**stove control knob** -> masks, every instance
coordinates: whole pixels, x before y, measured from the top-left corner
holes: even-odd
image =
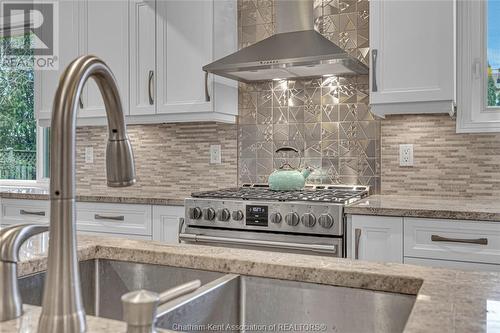
[[[188,212],[189,216],[189,218],[194,219],[196,220],[201,218],[202,216],[202,210],[198,207],[193,207],[195,208],[190,208]]]
[[[294,212],[290,212],[292,213],[288,213],[285,217],[285,221],[288,225],[293,226],[299,225],[298,224],[300,219],[298,214]]]
[[[332,228],[332,227],[334,223],[334,218],[329,214],[322,214],[319,218],[319,224],[324,228],[328,229]]]
[[[230,211],[228,209],[224,208],[225,209],[220,209],[218,212],[218,219],[221,221],[228,221],[230,219],[231,215]]]
[[[238,221],[239,221],[243,220],[244,216],[243,212],[240,210],[236,210],[238,211],[233,211],[232,216],[233,220]]]
[[[316,218],[314,214],[310,213],[306,213],[302,216],[301,220],[302,224],[307,227],[311,228],[312,227],[316,224]]]
[[[203,209],[203,215],[204,219],[210,221],[214,220],[216,214],[213,208],[207,208]]]
[[[270,217],[270,221],[275,224],[277,224],[281,223],[282,219],[282,217],[280,213],[273,213]]]

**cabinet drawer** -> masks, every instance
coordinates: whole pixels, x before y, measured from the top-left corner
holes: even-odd
[[[152,227],[151,206],[147,205],[114,204],[79,202],[77,204],[77,230],[82,231],[112,233],[136,235],[141,235],[152,236]]]
[[[7,225],[27,223],[49,223],[50,205],[49,201],[43,200],[26,200],[6,199],[2,199],[1,206],[1,219],[2,225]]]
[[[79,231],[77,235],[93,236],[112,237],[125,239],[134,240],[152,240],[152,236],[148,235],[137,235],[121,234],[113,233],[95,232],[83,231]]]
[[[466,262],[445,260],[429,259],[416,258],[404,257],[404,264],[409,264],[441,268],[452,269],[464,270],[471,271],[489,271],[500,272],[500,265]]]
[[[462,261],[483,263],[500,264],[500,223],[490,222],[456,221],[433,219],[405,218],[404,227],[404,257],[410,257]]]

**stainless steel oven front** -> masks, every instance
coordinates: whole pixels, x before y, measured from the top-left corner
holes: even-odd
[[[339,257],[344,257],[343,240],[341,237],[322,236],[302,234],[283,234],[258,231],[213,229],[205,227],[197,227],[183,226],[181,221],[181,226],[179,232],[179,241],[184,243],[215,246],[280,252]]]

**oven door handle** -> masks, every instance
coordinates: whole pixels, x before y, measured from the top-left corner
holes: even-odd
[[[326,253],[333,254],[337,254],[337,245],[325,245],[307,244],[283,242],[257,240],[253,240],[233,238],[209,236],[192,234],[182,233],[178,235],[180,240],[191,242],[199,242],[214,243],[236,245],[245,245],[262,246],[266,247],[308,251]]]

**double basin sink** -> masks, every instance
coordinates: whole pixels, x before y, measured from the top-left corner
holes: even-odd
[[[158,310],[157,327],[185,332],[204,332],[225,331],[229,332],[270,331],[280,332],[289,331],[358,332],[402,332],[415,301],[415,296],[301,282],[228,274],[184,268],[106,260],[91,260],[80,262],[80,269],[84,306],[88,315],[118,320],[122,320],[121,296],[130,291],[141,289],[161,292],[192,280],[199,279],[203,286],[196,291],[160,306]],[[18,279],[24,304],[41,305],[45,273],[43,272]]]

